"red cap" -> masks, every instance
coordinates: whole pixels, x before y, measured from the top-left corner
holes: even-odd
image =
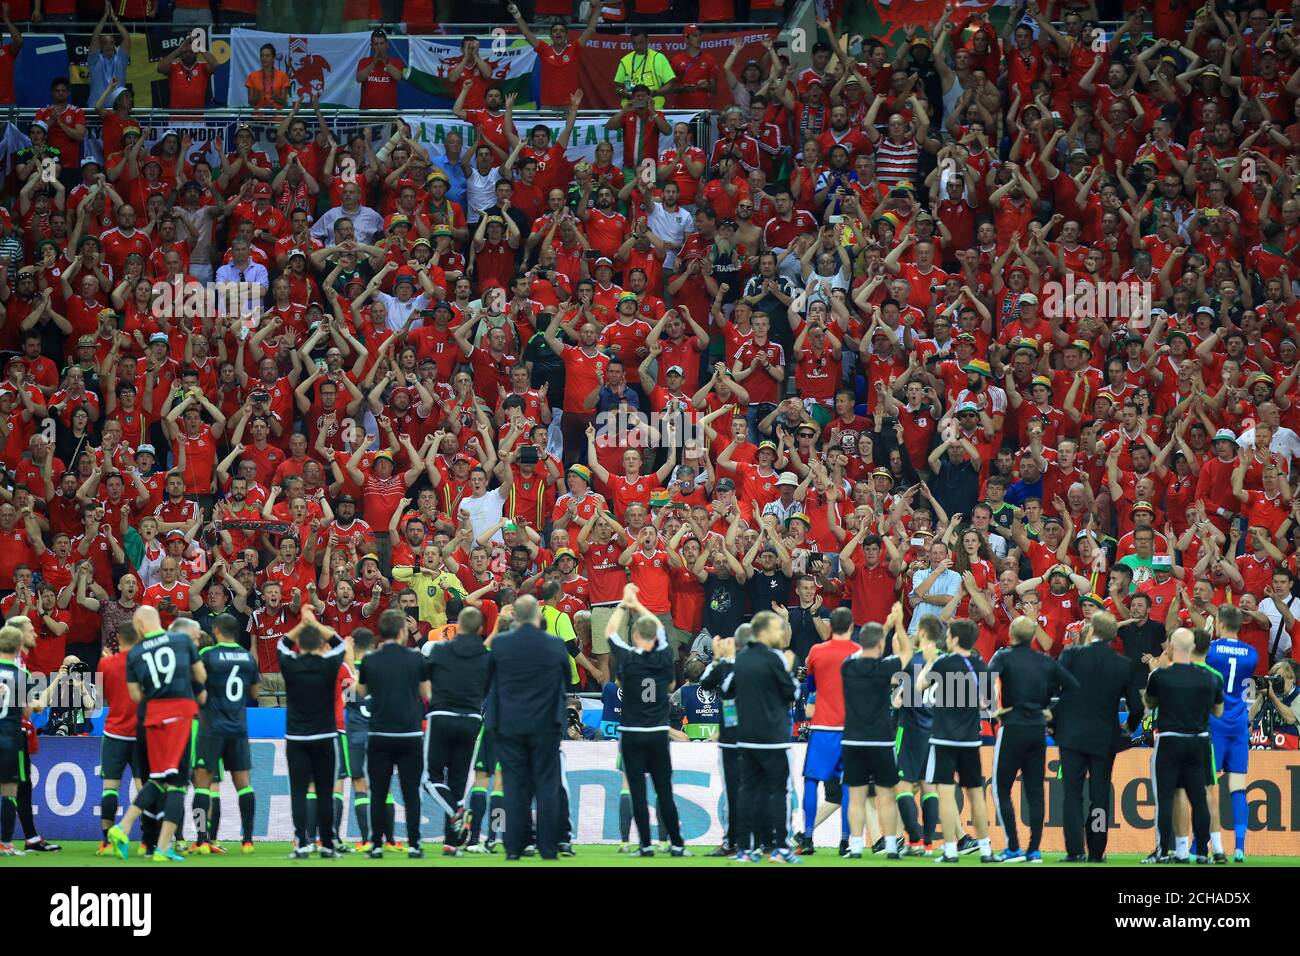
[[[692,23],[686,25],[683,29],[683,35],[700,34],[701,32],[700,27],[696,24]]]
[[[255,199],[270,198],[272,193],[270,185],[264,182],[255,185],[252,192]]]

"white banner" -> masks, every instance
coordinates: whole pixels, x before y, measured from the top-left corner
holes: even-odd
[[[434,117],[411,113],[402,117],[412,130],[412,137],[435,159],[445,157],[445,137],[452,130],[462,133],[466,149],[472,150],[479,134],[476,128],[453,117]],[[606,129],[604,118],[578,116],[565,155],[572,163],[582,159],[594,163],[597,144],[608,141],[614,145],[614,165],[621,166],[623,159],[623,133],[621,128]],[[529,130],[539,124],[549,127],[553,143],[565,125],[564,117],[543,116],[536,118],[516,117],[516,128],[519,135],[526,139]],[[670,124],[681,122],[691,123],[697,115],[697,111],[671,111],[663,113]],[[671,145],[671,136],[660,136],[661,149]]]
[[[260,48],[269,43],[276,51],[276,68],[283,70],[289,78],[289,103],[317,93],[323,107],[359,108],[361,86],[356,80],[356,71],[362,58],[368,55],[370,47],[370,33],[331,34],[300,36],[233,28],[230,39],[230,63],[227,102],[233,107],[248,104],[248,96],[245,84],[252,73],[260,68]]]

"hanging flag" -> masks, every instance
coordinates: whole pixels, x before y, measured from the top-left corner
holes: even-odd
[[[228,102],[232,107],[246,106],[248,99],[245,84],[249,76],[260,67],[260,48],[268,43],[276,50],[276,67],[286,73],[290,82],[289,103],[315,94],[319,96],[323,108],[359,108],[361,87],[356,80],[356,72],[361,59],[370,53],[370,33],[331,34],[302,36],[233,28],[231,32]]]
[[[481,38],[479,55],[490,67],[492,74],[492,86],[500,90],[503,96],[513,92],[517,95],[516,109],[533,107],[533,74],[539,71],[539,61],[533,48],[524,39],[499,35]],[[434,40],[412,37],[409,41],[409,64],[404,77],[412,85],[435,98],[434,108],[451,108],[458,94],[448,78],[462,58],[460,37]]]

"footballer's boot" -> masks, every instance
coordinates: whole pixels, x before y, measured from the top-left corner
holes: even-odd
[[[130,840],[121,828],[115,824],[107,832],[107,837],[108,841],[121,858],[125,860],[129,858],[130,848]]]

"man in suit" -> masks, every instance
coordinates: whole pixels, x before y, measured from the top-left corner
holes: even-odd
[[[1065,649],[1058,662],[1077,680],[1079,687],[1064,690],[1054,710],[1055,740],[1059,748],[1064,788],[1063,824],[1067,855],[1063,862],[1103,862],[1108,837],[1111,778],[1115,755],[1127,746],[1128,738],[1121,733],[1117,718],[1121,698],[1127,702],[1129,737],[1140,727],[1144,712],[1141,673],[1111,647],[1117,628],[1113,615],[1099,611],[1090,618],[1084,632],[1085,642]],[[1086,833],[1087,856],[1085,857],[1084,779],[1089,791]]]
[[[515,627],[493,638],[488,671],[489,686],[486,708],[486,726],[494,733],[503,774],[506,859],[519,860],[531,832],[530,806],[537,797],[537,850],[542,859],[557,859],[560,833],[560,742],[566,722],[566,689],[570,675],[569,657],[563,641],[539,628],[541,609],[536,597],[525,595],[514,601]]]

